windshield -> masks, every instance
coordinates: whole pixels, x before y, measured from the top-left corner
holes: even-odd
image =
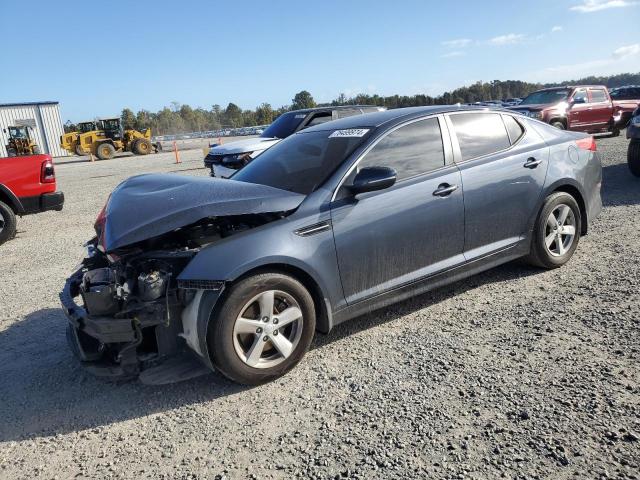
[[[334,131],[330,130],[306,132],[299,132],[265,151],[254,160],[232,176],[233,180],[266,185],[285,190],[307,195],[317,189],[354,150],[367,138],[368,129],[340,131],[341,132],[357,132],[352,136],[331,136]]]
[[[279,116],[261,135],[261,137],[270,138],[278,138],[283,139],[294,133],[294,132],[307,115],[307,113],[293,112],[289,112]]]
[[[559,89],[557,90],[546,90],[535,92],[526,97],[519,105],[545,104],[551,104],[566,100],[570,93],[570,89]]]

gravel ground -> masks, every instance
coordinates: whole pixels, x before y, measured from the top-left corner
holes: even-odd
[[[64,338],[65,319],[58,306],[57,293],[82,254],[81,243],[92,235],[92,222],[113,186],[131,174],[149,171],[204,175],[201,151],[182,152],[183,164],[175,165],[169,153],[140,158],[128,157],[102,162],[69,161],[56,167],[60,186],[67,196],[65,210],[20,219],[18,237],[0,248],[0,478],[371,478],[534,479],[640,478],[640,232],[640,182],[629,174],[625,162],[626,142],[623,138],[597,140],[604,161],[603,212],[569,264],[556,271],[541,271],[513,263],[339,326],[329,336],[319,336],[301,364],[283,379],[254,389],[237,386],[214,374],[170,386],[150,387],[135,383],[105,383],[85,374],[71,355]]]

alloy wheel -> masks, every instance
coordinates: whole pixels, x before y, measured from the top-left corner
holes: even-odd
[[[271,368],[283,362],[293,353],[300,341],[303,329],[303,316],[298,302],[288,293],[278,290],[268,290],[257,295],[248,301],[242,308],[236,319],[233,330],[233,341],[236,354],[247,365],[254,368]]]
[[[559,204],[552,210],[547,219],[545,230],[545,245],[549,253],[553,256],[560,257],[570,250],[575,238],[576,230],[576,221],[574,212],[570,207],[564,204]]]

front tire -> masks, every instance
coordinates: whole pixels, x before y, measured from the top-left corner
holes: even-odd
[[[11,239],[15,237],[16,233],[16,217],[14,211],[5,203],[0,201],[0,245]]]
[[[101,160],[107,160],[112,158],[115,154],[115,150],[114,146],[109,143],[104,143],[99,145],[96,149],[96,153],[97,157]]]
[[[214,309],[207,334],[207,340],[214,367],[231,380],[248,385],[257,385],[279,378],[293,368],[302,358],[307,351],[313,338],[316,323],[314,303],[310,294],[300,282],[290,276],[278,273],[261,273],[247,278],[230,287],[219,309]]]
[[[574,197],[564,192],[557,192],[547,197],[535,223],[530,253],[526,258],[527,262],[535,266],[548,269],[558,268],[568,262],[577,248],[580,238],[582,221],[580,209]]]
[[[566,130],[566,128],[565,124],[561,121],[553,121],[549,124],[552,126],[561,130]]]
[[[84,150],[81,146],[80,144],[77,144],[74,149],[76,155],[78,156],[82,156],[86,155],[85,151]]]
[[[627,156],[629,169],[634,176],[640,177],[640,141],[636,140],[633,140],[629,143]]]
[[[132,148],[133,153],[137,155],[146,155],[150,153],[152,148],[151,142],[145,138],[140,138],[135,141]]]

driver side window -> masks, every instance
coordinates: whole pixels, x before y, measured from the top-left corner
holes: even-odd
[[[445,160],[442,138],[438,118],[430,118],[423,120],[417,121],[401,127],[388,134],[373,147],[359,163],[358,170],[365,167],[382,166],[396,169],[398,181],[435,170],[444,166]]]
[[[573,98],[574,102],[579,103],[587,103],[589,102],[587,93],[586,89],[579,89],[574,93]]]

